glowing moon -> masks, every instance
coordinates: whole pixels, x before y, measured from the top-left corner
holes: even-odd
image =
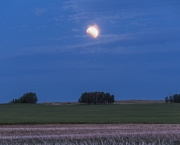
[[[92,26],[88,28],[86,32],[92,36],[92,37],[96,38],[97,37],[99,33],[98,29]]]

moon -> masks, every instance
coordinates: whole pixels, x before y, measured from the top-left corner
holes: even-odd
[[[92,26],[91,26],[85,31],[94,38],[96,38],[99,34],[99,32],[97,28]]]

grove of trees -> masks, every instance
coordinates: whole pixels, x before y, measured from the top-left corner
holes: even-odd
[[[10,103],[27,103],[36,104],[38,100],[36,94],[37,93],[30,92],[29,93],[25,93],[24,95],[17,99],[13,99]]]
[[[168,102],[173,103],[180,103],[180,94],[175,94],[172,96],[171,96],[167,97],[169,96],[165,97],[165,102],[168,103]]]
[[[95,104],[110,104],[114,102],[115,102],[114,97],[114,95],[109,94],[111,93],[97,92],[86,92],[82,94],[78,101],[80,103]]]

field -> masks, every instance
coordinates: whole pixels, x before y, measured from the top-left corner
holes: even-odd
[[[103,105],[50,105],[40,104],[36,105],[26,104],[8,104],[0,105],[0,124],[125,124],[129,123],[142,124],[180,124],[180,104],[170,104],[162,103],[152,104],[148,103],[146,104],[125,104]]]
[[[160,102],[156,103],[139,101],[120,101],[110,105],[80,105],[76,103],[50,103],[31,105],[33,104],[0,104],[0,144],[10,144],[17,145],[21,144],[26,145],[30,144],[49,145],[92,145],[99,145],[103,144],[112,145],[112,144],[125,145],[131,144],[138,145],[140,144],[145,145],[157,145],[155,144],[164,145],[180,145],[180,104],[168,104]]]
[[[66,125],[60,124],[62,125],[0,125],[0,144],[10,144],[17,145],[22,144],[26,145],[29,144],[60,145],[103,145],[101,144],[111,145],[115,144],[122,145],[153,145],[180,145],[180,125],[176,125],[168,124],[170,125],[150,124],[152,125],[144,124],[113,124],[106,125],[104,124],[92,124]]]

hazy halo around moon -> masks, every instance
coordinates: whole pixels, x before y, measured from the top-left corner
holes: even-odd
[[[91,26],[87,28],[89,29],[86,30],[86,34],[87,33],[93,37],[94,38],[95,38],[99,35],[99,31],[97,27],[95,26]]]

